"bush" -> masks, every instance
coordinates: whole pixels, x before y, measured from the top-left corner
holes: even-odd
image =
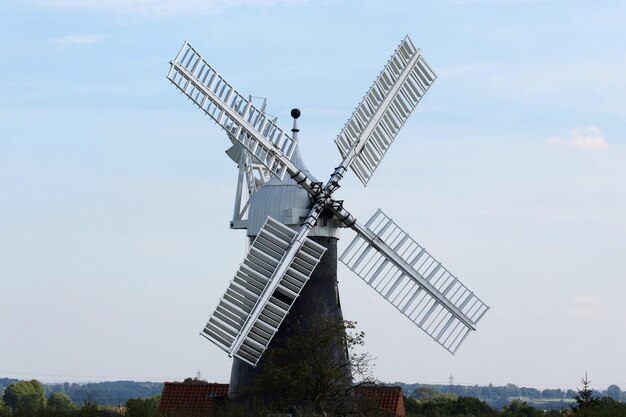
[[[49,397],[47,403],[47,408],[52,411],[56,413],[63,413],[72,411],[77,409],[77,407],[70,399],[66,394],[59,392],[53,392]]]
[[[126,402],[126,411],[125,415],[128,417],[153,417],[157,415],[158,407],[160,399],[159,395],[146,398],[142,398],[130,399]]]

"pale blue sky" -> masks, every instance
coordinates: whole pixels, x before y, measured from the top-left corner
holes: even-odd
[[[38,377],[43,380],[180,379],[200,371],[207,380],[226,381],[231,367],[227,355],[198,335],[246,251],[242,232],[228,230],[236,178],[235,165],[222,153],[229,145],[223,133],[165,80],[169,62],[187,39],[241,92],[269,98],[268,111],[288,130],[290,108],[301,107],[301,148],[308,167],[323,180],[340,159],[332,141],[403,36],[409,34],[439,77],[397,139],[367,189],[349,175],[339,193],[356,216],[365,220],[380,206],[493,308],[453,358],[343,267],[339,276],[345,316],[365,330],[368,350],[377,357],[375,374],[384,381],[447,383],[450,373],[461,383],[572,387],[587,370],[598,388],[615,383],[626,389],[626,303],[626,51],[626,4],[620,1],[392,1],[239,0],[170,2],[163,0],[4,0],[0,12],[0,244],[0,376]],[[342,244],[353,237],[345,231]]]

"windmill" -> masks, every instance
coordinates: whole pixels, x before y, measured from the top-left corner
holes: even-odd
[[[342,159],[325,184],[317,181],[304,165],[297,148],[299,109],[291,110],[294,121],[291,137],[280,129],[272,119],[223,79],[187,41],[171,64],[167,78],[205,113],[226,131],[233,145],[227,152],[239,165],[239,192],[246,177],[250,198],[244,206],[237,198],[231,228],[245,228],[252,242],[246,256],[201,334],[234,358],[230,395],[237,396],[255,376],[255,369],[272,340],[281,336],[281,325],[289,313],[307,314],[321,310],[326,314],[342,317],[336,285],[336,244],[339,227],[352,229],[357,234],[338,259],[406,317],[453,355],[489,308],[473,293],[380,209],[365,223],[359,222],[333,195],[347,171],[351,169],[365,187],[401,128],[436,78],[420,52],[407,36],[400,44],[335,140]],[[253,170],[261,174],[255,182]]]

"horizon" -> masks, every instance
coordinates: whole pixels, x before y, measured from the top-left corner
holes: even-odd
[[[190,376],[160,380],[136,380],[130,379],[108,380],[77,380],[73,381],[69,380],[43,380],[36,378],[10,378],[0,376],[0,379],[14,379],[26,381],[36,379],[44,385],[58,385],[67,383],[80,385],[113,382],[159,383],[174,382],[182,382],[184,379],[192,377]],[[495,387],[503,387],[512,384],[520,388],[530,388],[542,390],[549,389],[561,389],[565,392],[578,389],[578,385],[581,385],[579,380],[577,386],[568,387],[564,386],[529,386],[521,385],[511,382],[504,384],[494,384],[490,383],[484,384],[465,383],[461,382],[460,383],[454,382],[451,386],[461,386],[468,387],[479,386],[483,387],[492,385]],[[409,385],[436,386],[450,386],[450,383],[445,381],[439,382],[421,382],[417,381],[413,382],[405,381],[378,381],[384,385],[404,384]],[[606,391],[607,387],[611,385],[620,385],[616,384],[609,384],[603,387],[599,387],[592,383],[591,388],[595,391]],[[200,379],[204,380],[209,383],[228,383],[228,381],[209,380],[201,376]]]

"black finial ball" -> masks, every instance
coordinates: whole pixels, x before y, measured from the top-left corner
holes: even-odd
[[[295,108],[291,110],[291,117],[295,119],[298,119],[300,117],[301,113],[301,111],[299,109]]]

